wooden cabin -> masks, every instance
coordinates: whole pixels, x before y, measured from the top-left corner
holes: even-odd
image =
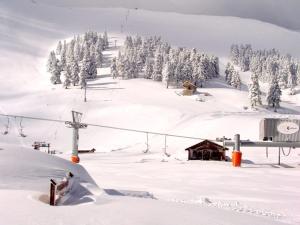
[[[206,140],[201,142],[186,149],[184,150],[188,151],[188,160],[215,160],[219,161],[226,160],[226,158],[225,151],[229,149],[208,140]]]
[[[184,89],[182,94],[185,96],[190,96],[196,93],[197,87],[197,86],[193,84],[193,83],[189,81],[186,81],[183,83],[183,87]]]

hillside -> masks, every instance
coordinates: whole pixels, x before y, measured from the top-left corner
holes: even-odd
[[[101,0],[91,0],[87,2],[80,0],[66,0],[62,1],[56,0],[34,0],[34,4],[46,4],[71,8],[78,7],[94,7],[98,8],[105,7],[127,8],[132,9],[136,8],[157,11],[165,11],[189,14],[196,14],[220,16],[231,16],[259,20],[291,29],[296,30],[300,30],[299,15],[297,10],[300,6],[300,3],[296,0],[250,0],[237,1],[233,0],[192,0],[182,1],[168,0],[162,1],[154,0],[150,1],[144,0],[113,0],[108,2]],[[277,16],[279,11],[281,16]]]
[[[230,44],[250,43],[256,49],[278,49],[284,54],[289,53],[300,59],[300,33],[283,27],[297,30],[300,26],[297,12],[298,2],[290,0],[288,4],[278,0],[268,11],[259,4],[269,5],[269,1],[245,1],[233,4],[231,0],[215,2],[206,0],[185,2],[167,1],[168,6],[154,1],[117,1],[70,1],[32,0],[28,1],[6,0],[0,2],[0,113],[57,119],[66,121],[71,119],[71,110],[83,112],[82,122],[86,123],[211,139],[225,136],[230,139],[239,132],[242,139],[259,140],[259,121],[264,117],[291,118],[300,118],[300,86],[296,87],[296,95],[290,96],[284,90],[281,106],[277,113],[265,107],[254,110],[250,109],[247,89],[250,73],[241,72],[242,90],[235,89],[224,82],[224,70],[228,59]],[[10,118],[8,135],[0,135],[0,196],[5,203],[0,205],[0,217],[4,224],[37,224],[41,225],[58,224],[131,224],[205,224],[209,225],[226,224],[298,224],[300,220],[299,189],[299,150],[293,148],[288,157],[282,157],[282,166],[277,165],[278,149],[269,149],[268,155],[264,148],[242,148],[244,162],[241,168],[232,168],[230,162],[219,162],[187,161],[186,147],[195,144],[198,140],[167,137],[166,145],[170,158],[163,154],[165,143],[164,136],[149,134],[149,151],[146,155],[146,134],[90,126],[80,131],[79,149],[95,148],[97,153],[81,155],[81,165],[73,165],[69,163],[71,149],[72,131],[63,123],[14,118]],[[117,56],[127,34],[146,36],[160,35],[173,46],[194,48],[220,57],[221,78],[209,80],[194,96],[180,96],[181,88],[166,88],[162,83],[144,79],[125,80],[112,78],[109,63],[98,69],[98,77],[87,84],[87,102],[83,101],[84,91],[77,86],[66,90],[60,85],[52,85],[46,67],[47,57],[59,40],[69,39],[88,30],[108,32],[110,45],[103,53],[106,62]],[[62,178],[66,171],[72,171],[79,179],[73,197],[67,206],[51,208],[39,200],[48,193],[50,178]],[[34,141],[45,141],[51,143],[51,149],[59,153],[55,157],[31,149]],[[7,123],[7,117],[0,117],[0,129],[3,134]],[[277,20],[279,7],[282,11],[282,20]],[[267,86],[262,83],[262,91],[266,92]],[[20,137],[21,129],[26,136]],[[229,149],[227,156],[232,155]]]

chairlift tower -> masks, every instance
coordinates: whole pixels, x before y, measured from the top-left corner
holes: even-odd
[[[68,121],[65,122],[66,126],[67,124],[69,128],[73,128],[73,132],[72,147],[72,152],[71,161],[74,163],[79,163],[80,160],[78,154],[78,149],[79,133],[79,129],[87,128],[87,124],[85,124],[81,123],[82,113],[74,111],[72,111],[72,117],[73,121],[72,122]]]

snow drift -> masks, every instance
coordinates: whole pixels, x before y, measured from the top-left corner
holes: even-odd
[[[42,196],[49,196],[50,178],[59,181],[65,177],[68,172],[72,172],[74,175],[74,182],[72,182],[72,187],[70,187],[70,191],[64,199],[63,205],[78,204],[93,201],[91,196],[98,195],[101,191],[94,181],[82,166],[73,164],[66,160],[31,149],[28,149],[15,146],[5,145],[2,144],[0,152],[0,190],[7,189],[34,191],[38,193]]]

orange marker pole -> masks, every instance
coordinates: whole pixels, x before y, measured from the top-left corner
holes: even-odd
[[[241,165],[242,157],[242,153],[240,151],[240,135],[238,134],[236,134],[234,138],[235,142],[234,151],[232,153],[232,165],[235,167],[240,167]]]

